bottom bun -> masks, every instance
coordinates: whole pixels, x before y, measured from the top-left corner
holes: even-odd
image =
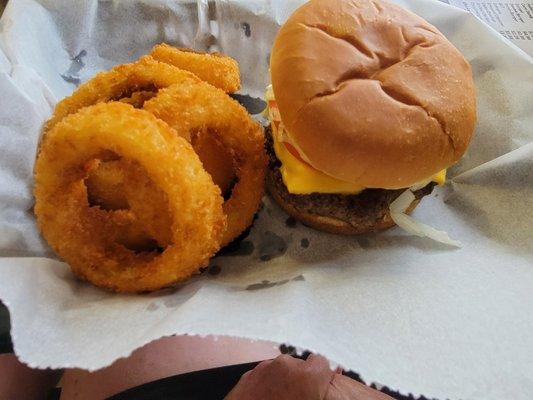
[[[267,138],[267,150],[269,157],[269,168],[266,178],[266,184],[268,192],[286,213],[306,225],[318,230],[337,234],[354,235],[381,231],[396,225],[390,216],[389,205],[406,190],[367,189],[356,195],[324,194],[316,193],[304,195],[298,195],[289,193],[282,179],[279,169],[281,165],[273,150],[270,127],[266,130]],[[414,193],[415,199],[405,212],[410,213],[419,203],[422,198],[431,193],[436,183],[431,183]]]

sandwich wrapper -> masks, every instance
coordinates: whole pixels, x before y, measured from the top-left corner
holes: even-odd
[[[244,94],[261,97],[268,82],[268,53],[279,25],[301,2],[281,1],[170,1],[160,0],[58,2],[43,0],[21,0],[9,2],[0,25],[0,299],[10,309],[14,347],[19,359],[33,367],[100,369],[156,338],[175,334],[226,335],[286,343],[326,355],[333,363],[358,372],[367,383],[376,382],[405,393],[445,399],[532,399],[533,389],[533,59],[467,12],[434,1],[408,0],[398,2],[436,25],[464,54],[472,65],[478,96],[478,126],[468,154],[450,170],[447,185],[423,200],[413,216],[463,242],[459,249],[409,235],[396,227],[382,234],[348,237],[329,235],[292,223],[267,197],[249,236],[225,256],[214,259],[208,271],[173,289],[142,295],[111,294],[75,279],[67,265],[59,261],[39,235],[32,212],[32,170],[42,123],[48,118],[55,103],[100,70],[138,58],[158,42],[228,53],[240,62]]]

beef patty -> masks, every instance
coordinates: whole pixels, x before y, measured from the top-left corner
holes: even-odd
[[[367,189],[357,194],[350,195],[338,194],[327,194],[315,193],[302,195],[289,193],[282,179],[280,169],[281,163],[277,158],[273,148],[272,134],[270,126],[266,130],[266,143],[269,160],[269,169],[266,179],[266,185],[269,192],[287,213],[306,224],[314,228],[334,233],[355,234],[371,232],[386,229],[394,225],[389,212],[389,205],[407,189],[390,190],[384,189]],[[408,212],[415,208],[421,198],[431,193],[436,183],[432,182],[423,188],[414,192],[415,200],[409,208]]]

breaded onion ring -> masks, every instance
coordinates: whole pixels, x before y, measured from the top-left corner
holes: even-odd
[[[267,161],[264,146],[264,136],[263,131],[259,124],[254,121],[243,107],[221,90],[214,87],[204,82],[184,82],[159,91],[158,95],[145,103],[143,108],[179,131],[189,131],[193,137],[195,131],[204,130],[210,133],[232,153],[237,180],[230,197],[224,204],[224,212],[228,219],[228,226],[222,241],[223,245],[228,244],[252,223],[253,217],[259,206],[264,191],[264,178]]]
[[[179,83],[200,81],[196,75],[162,62],[157,61],[146,55],[134,63],[119,65],[108,71],[101,72],[81,86],[70,96],[57,103],[54,113],[45,126],[45,133],[65,117],[85,107],[104,102],[114,101],[132,96],[136,92],[152,92]],[[137,96],[130,101],[133,103],[140,100]]]
[[[89,174],[86,181],[90,204],[100,206],[104,209],[109,210],[128,209],[130,206],[126,197],[126,191],[127,185],[124,185],[125,173],[122,160],[101,161]],[[223,195],[229,194],[230,190],[236,179],[236,175],[234,170],[232,156],[229,150],[225,148],[223,144],[208,132],[197,132],[192,139],[192,146],[202,162],[204,168],[211,176],[214,182],[220,189]],[[159,197],[153,187],[150,198],[157,202]],[[134,177],[130,175],[130,179]]]
[[[40,229],[50,245],[71,267],[76,274],[101,287],[120,292],[138,292],[158,289],[189,277],[207,264],[210,257],[218,250],[225,225],[220,190],[215,186],[189,143],[178,135],[164,123],[149,113],[118,102],[91,106],[65,118],[51,129],[42,145],[35,167],[35,212]],[[107,211],[89,205],[84,180],[87,176],[87,164],[111,152],[129,162],[134,162],[146,170],[149,177],[167,195],[172,232],[171,242],[161,254],[131,251],[116,241],[117,222]],[[130,210],[124,210],[127,217]]]
[[[192,72],[202,80],[228,93],[234,93],[240,89],[240,73],[237,61],[230,57],[217,53],[201,53],[188,49],[181,49],[170,46],[166,44],[159,44],[154,47],[150,54],[154,59],[177,67],[184,70]]]

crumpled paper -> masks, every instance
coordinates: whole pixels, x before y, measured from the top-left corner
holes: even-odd
[[[378,382],[404,392],[446,399],[531,399],[533,395],[533,89],[533,60],[468,13],[435,1],[407,0],[397,2],[435,24],[465,55],[472,64],[477,89],[479,122],[469,153],[450,171],[448,184],[423,201],[413,216],[442,230],[464,243],[458,250],[392,229],[384,234],[344,237],[316,232],[290,220],[267,198],[250,235],[225,256],[214,259],[207,272],[176,288],[150,294],[133,296],[110,294],[76,280],[64,263],[57,261],[37,231],[32,213],[32,169],[41,127],[55,103],[96,72],[147,53],[153,44],[164,41],[179,46],[226,52],[240,61],[245,93],[260,98],[268,81],[268,53],[277,28],[301,1],[182,1],[160,0],[55,2],[47,0],[22,0],[9,2],[0,24],[0,299],[10,308],[14,348],[20,359],[33,367],[79,367],[95,371],[158,337],[175,334],[226,335],[288,343],[326,355],[333,362],[360,373],[367,382]]]

